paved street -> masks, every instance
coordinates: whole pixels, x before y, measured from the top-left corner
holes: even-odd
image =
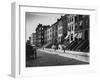
[[[66,50],[65,52],[62,50],[56,50],[56,51],[53,49],[49,49],[45,48],[44,50],[42,49],[38,49],[41,51],[51,54],[57,54],[57,55],[69,58],[71,58],[81,61],[85,62],[89,62],[89,53],[84,52],[70,51]]]
[[[59,55],[49,51],[49,52],[44,51],[46,50],[38,50],[37,53],[37,59],[33,60],[27,60],[26,62],[26,66],[29,67],[33,67],[38,66],[36,67],[43,66],[52,66],[65,65],[72,65],[85,64],[89,64],[89,62],[80,61],[80,60],[73,58],[76,56],[76,57],[80,57],[78,56],[74,55],[74,57],[71,58],[69,55],[71,54],[67,54],[67,56],[63,56],[66,54],[63,54]]]

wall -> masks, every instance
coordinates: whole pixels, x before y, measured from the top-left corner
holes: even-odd
[[[97,19],[96,23],[98,20],[97,26],[94,26],[95,28],[96,35],[94,39],[95,44],[94,45],[95,52],[97,56],[97,70],[96,68],[97,72],[95,73],[96,72],[85,73],[81,72],[76,74],[77,73],[71,74],[72,73],[66,74],[61,74],[59,75],[58,73],[54,75],[42,76],[36,76],[28,78],[23,78],[19,79],[19,78],[16,80],[22,80],[20,79],[25,80],[100,80],[100,53],[99,48],[100,50],[99,44],[100,46],[100,34],[99,36],[100,32],[100,22],[99,24],[100,19],[100,15],[99,16],[98,14],[100,14],[100,4],[100,0],[57,0],[59,1],[55,0],[1,0],[0,5],[0,11],[1,9],[0,14],[0,39],[1,37],[0,42],[0,80],[14,80],[11,76],[10,78],[11,62],[11,2],[15,1],[19,1],[30,2],[34,4],[34,5],[45,6],[43,5],[49,6],[53,6],[57,7],[58,6],[65,7],[69,5],[76,6],[74,5],[79,6],[87,6],[88,9],[90,5],[91,6],[97,7],[98,11],[97,11],[97,18],[95,19]]]

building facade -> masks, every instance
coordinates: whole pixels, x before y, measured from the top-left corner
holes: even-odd
[[[68,30],[67,34],[69,42],[70,43],[75,40],[75,15],[73,14],[69,14],[67,17],[67,21],[68,25],[67,30]]]
[[[63,44],[66,36],[67,36],[67,26],[68,28],[67,19],[67,15],[63,15],[65,16],[61,16],[60,20],[59,18],[57,22],[58,24],[58,43],[59,43]]]
[[[69,14],[65,14],[63,17],[62,15],[60,19],[56,19],[58,20],[53,24],[51,26],[49,25],[45,25],[39,24],[36,29],[36,45],[39,47],[43,47],[43,46],[45,47],[47,46],[52,47],[48,45],[53,45],[64,44],[66,45],[66,49],[77,50],[79,50],[84,51],[81,49],[85,49],[83,48],[87,47],[87,51],[88,51],[89,45],[89,15],[83,15]],[[85,44],[87,45],[84,45]]]
[[[76,37],[79,41],[79,39],[84,40],[90,39],[89,38],[89,15],[76,15],[75,18],[75,24],[76,22],[75,27],[75,31]]]
[[[36,45],[37,47],[41,47],[44,43],[44,26],[41,24],[39,24],[36,29]]]
[[[52,28],[50,28],[50,25],[45,25],[39,24],[36,29],[36,44],[38,47],[42,47],[42,46],[50,41],[52,41]]]
[[[46,44],[47,43],[49,39],[48,38],[49,34],[48,30],[49,32],[50,25],[44,25],[44,44]]]
[[[57,42],[58,40],[58,29],[57,25],[58,23],[57,22],[55,23],[51,26],[52,28],[52,44],[55,44],[59,42]]]
[[[50,43],[48,42],[52,43],[52,27],[48,27],[50,28],[47,28],[47,43]]]
[[[67,44],[67,48],[65,48],[69,50],[80,51],[85,52],[89,52],[89,15],[74,15],[70,14],[68,17],[68,32],[66,40],[67,39],[66,41],[70,43]]]
[[[61,19],[58,20],[58,26],[57,24],[58,30],[57,29],[58,33],[57,31],[58,35],[58,39],[57,39],[59,44],[60,43],[62,42],[63,30],[63,26],[64,28],[63,23]]]
[[[31,38],[31,43],[32,45],[36,45],[36,33],[32,33]]]

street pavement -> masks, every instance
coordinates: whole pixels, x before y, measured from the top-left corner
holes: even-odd
[[[85,59],[81,60],[79,59],[83,58],[79,56],[81,55],[69,54],[70,53],[65,54],[67,53],[57,51],[44,49],[45,50],[41,49],[38,49],[37,52],[37,58],[35,59],[27,60],[26,63],[26,67],[33,67],[48,66],[53,66],[68,65],[76,65],[89,64],[89,62],[84,60]],[[86,60],[88,60],[87,57]],[[82,56],[84,57],[83,54]]]
[[[44,48],[46,49],[40,49],[40,51],[42,51],[52,54],[58,54],[60,56],[72,58],[78,60],[85,62],[89,62],[89,53],[83,52],[70,51],[66,50],[64,53],[64,50],[57,50],[55,51],[54,49],[50,49]]]

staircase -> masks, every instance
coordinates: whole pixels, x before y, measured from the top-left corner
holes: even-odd
[[[69,44],[66,48],[67,50],[71,50],[72,48],[76,46],[77,42],[78,41],[73,41],[73,42]]]
[[[76,41],[68,48],[71,50],[77,45],[77,41]]]
[[[72,42],[66,46],[66,49],[68,49],[74,42],[75,41]]]
[[[79,45],[76,49],[76,51],[84,51],[86,48],[87,46],[88,48],[89,42],[88,40],[84,40],[84,42]]]
[[[83,40],[82,40],[78,42],[77,45],[71,50],[75,51],[79,45],[80,45],[85,41]]]

